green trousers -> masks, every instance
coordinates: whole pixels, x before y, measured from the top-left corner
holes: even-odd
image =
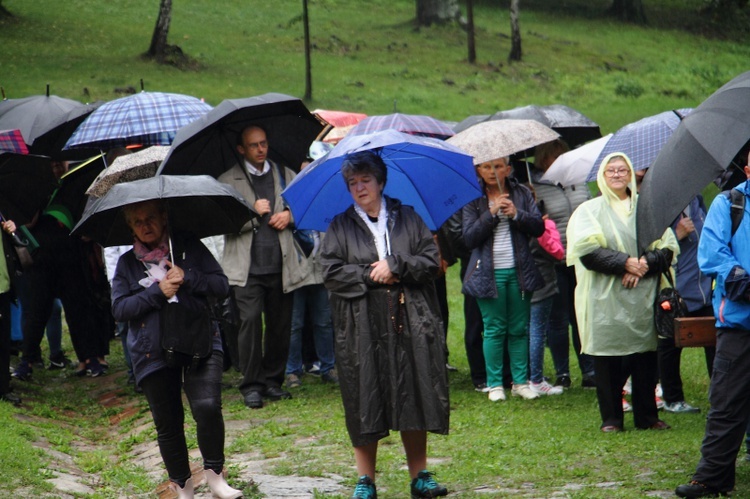
[[[511,269],[496,269],[494,273],[498,294],[498,298],[478,298],[477,302],[483,318],[484,329],[483,350],[486,366],[488,387],[503,386],[503,360],[506,346],[510,362],[510,369],[514,385],[528,383],[529,342],[528,327],[531,293],[522,294],[518,281],[516,269]]]

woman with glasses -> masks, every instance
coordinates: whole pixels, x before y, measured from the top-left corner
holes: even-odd
[[[632,401],[635,428],[666,430],[670,426],[659,420],[654,395],[657,367],[657,338],[653,320],[653,306],[661,273],[669,269],[674,256],[680,251],[672,230],[667,228],[661,238],[651,243],[643,254],[639,254],[636,236],[636,209],[637,199],[636,180],[630,160],[623,153],[613,153],[605,158],[598,171],[597,183],[602,195],[584,203],[571,216],[567,230],[568,250],[568,265],[575,265],[577,280],[575,303],[582,344],[582,352],[594,356],[598,400],[602,422],[600,429],[604,432],[618,432],[624,429],[622,391],[627,375],[622,365],[627,362],[632,374]]]

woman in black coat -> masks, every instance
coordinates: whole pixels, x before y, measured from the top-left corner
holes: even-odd
[[[432,497],[446,495],[447,490],[436,482],[426,467],[427,431],[447,435],[449,419],[448,385],[445,364],[445,341],[433,282],[439,270],[438,249],[428,228],[412,208],[382,195],[386,180],[386,167],[380,157],[370,151],[349,155],[342,168],[342,174],[355,203],[343,213],[334,218],[324,240],[321,261],[323,265],[325,284],[331,293],[331,308],[335,334],[335,347],[347,428],[353,445],[359,480],[352,498],[376,498],[374,479],[378,442],[393,430],[400,432],[411,477],[411,497]]]

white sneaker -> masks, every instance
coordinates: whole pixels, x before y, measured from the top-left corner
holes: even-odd
[[[622,400],[623,412],[630,412],[632,411],[632,407],[628,401],[624,398]]]
[[[655,390],[655,396],[660,398],[663,397],[663,391],[660,383],[657,383]]]
[[[559,386],[553,386],[545,380],[541,381],[543,382],[538,383],[530,382],[529,386],[531,390],[541,396],[544,395],[559,395],[563,394],[563,387]]]
[[[524,399],[529,400],[539,398],[539,395],[530,388],[528,383],[526,384],[517,384],[519,385],[514,384],[512,388],[512,395],[521,397]]]
[[[503,386],[499,386],[497,387],[493,387],[489,389],[488,397],[490,401],[494,402],[499,401],[505,401],[506,397]]]

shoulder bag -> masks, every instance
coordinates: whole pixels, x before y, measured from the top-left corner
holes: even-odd
[[[685,317],[688,313],[687,307],[683,299],[676,289],[669,268],[663,274],[669,282],[669,287],[665,287],[659,290],[661,279],[657,277],[657,294],[654,306],[654,321],[657,334],[660,338],[666,338],[673,339],[675,334],[675,319],[679,317]]]

